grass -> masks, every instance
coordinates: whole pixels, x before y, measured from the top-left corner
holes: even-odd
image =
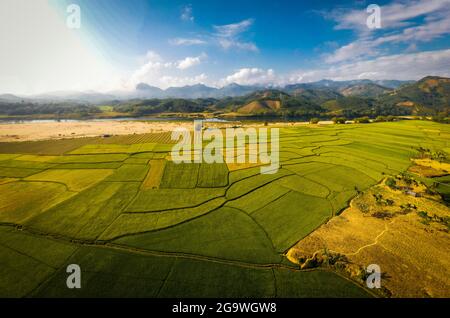
[[[288,253],[289,257],[294,261],[307,258],[317,252],[325,249],[329,252],[345,256],[348,261],[341,269],[356,280],[360,280],[359,273],[369,264],[376,263],[391,277],[383,282],[385,288],[395,297],[445,297],[448,293],[448,287],[450,282],[448,264],[450,260],[448,226],[445,220],[449,218],[450,210],[433,195],[427,194],[423,185],[414,186],[414,191],[422,194],[417,197],[413,197],[398,190],[392,189],[380,183],[354,199],[350,207],[346,209],[339,215],[296,244]]]
[[[190,208],[184,208],[164,211],[156,213],[123,213],[112,223],[102,235],[99,239],[106,240],[110,240],[115,238],[132,234],[142,233],[167,228],[198,217],[214,210],[222,206],[227,201],[222,197],[213,199],[198,206]]]
[[[208,164],[202,163],[199,169],[197,185],[199,187],[205,188],[218,187],[223,187],[228,185],[228,169],[225,163],[219,164],[221,163]]]
[[[196,206],[218,197],[224,196],[225,190],[221,188],[212,188],[210,189],[197,188],[193,189],[159,189],[143,190],[139,192],[135,199],[129,207],[127,207],[126,211],[131,212],[151,212],[192,207]]]
[[[150,160],[150,169],[143,183],[142,184],[142,188],[145,189],[155,189],[159,188],[164,171],[166,163],[166,161],[161,159],[153,159],[155,160]]]
[[[448,149],[449,130],[446,125],[416,121],[362,125],[339,125],[281,128],[280,133],[280,168],[276,174],[262,175],[259,166],[244,164],[176,164],[169,159],[173,144],[168,133],[162,133],[30,142],[0,143],[0,223],[9,225],[0,227],[0,255],[2,260],[0,284],[0,295],[10,297],[36,296],[41,297],[185,297],[357,297],[369,295],[363,288],[328,270],[300,271],[282,256],[300,240],[309,238],[328,220],[338,220],[338,215],[359,192],[371,188],[387,175],[405,171],[409,166],[418,146],[436,150]],[[83,271],[82,290],[69,290],[65,284],[65,264],[80,264]],[[436,190],[448,198],[448,177],[423,178],[428,185],[438,181]],[[412,242],[414,237],[402,238],[398,242]]]
[[[358,298],[365,297],[363,298],[372,297],[369,293],[364,291],[359,287],[333,273],[325,271],[315,271],[296,274],[293,274],[289,270],[281,269],[274,272],[277,282],[277,296],[283,298],[294,298],[315,297],[322,298],[333,297],[331,298],[340,297],[338,298],[347,297]]]
[[[161,188],[196,188],[197,180],[199,172],[200,164],[181,163],[179,164],[169,161],[165,167],[163,176],[160,185]]]
[[[138,181],[142,181],[146,176],[149,168],[147,165],[133,164],[124,164],[116,170],[115,173],[108,177],[105,181],[123,182]]]
[[[114,172],[110,169],[51,169],[35,174],[24,179],[26,181],[37,181],[48,182],[61,183],[66,185],[69,191],[73,191],[78,192],[83,190],[101,181],[109,176]]]
[[[254,211],[251,215],[265,230],[272,241],[276,249],[281,252],[285,251],[297,241],[307,235],[327,220],[331,215],[331,210],[326,199],[306,195],[296,192],[290,192],[285,195],[272,202],[258,210]]]
[[[56,183],[44,182],[12,182],[0,185],[0,222],[9,223],[23,223],[28,219],[36,216],[58,203],[73,196],[75,194],[68,191],[65,185]]]
[[[154,256],[102,248],[80,247],[77,252],[65,263],[72,263],[75,259],[83,270],[83,284],[81,289],[68,289],[65,284],[67,274],[64,267],[58,270],[54,276],[47,280],[29,295],[33,297],[133,297],[137,295],[141,297],[158,297],[162,298],[173,297],[179,298],[188,297],[318,297],[371,297],[365,290],[333,273],[325,272],[301,272],[289,270],[275,270],[264,268],[242,266],[194,259]]]
[[[42,282],[51,277],[56,271],[77,248],[67,243],[62,243],[52,240],[36,237],[19,232],[10,227],[0,226],[0,257],[2,261],[2,266],[0,266],[0,297],[23,297],[29,294],[39,286]]]
[[[280,261],[279,257],[274,250],[271,242],[267,237],[265,233],[247,214],[232,208],[224,207],[200,218],[157,232],[129,236],[113,241],[117,243],[145,249],[208,256],[223,259],[228,259],[246,261],[256,263],[275,263]],[[214,231],[210,230],[214,227]]]
[[[101,234],[112,221],[120,214],[122,210],[131,200],[138,189],[139,183],[117,183],[103,182],[84,191],[39,215],[28,220],[25,224],[31,228],[43,232],[49,232],[68,237],[83,239],[93,240]]]

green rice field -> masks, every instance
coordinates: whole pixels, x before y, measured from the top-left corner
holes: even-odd
[[[381,181],[384,176],[398,174],[409,167],[418,147],[446,151],[450,149],[450,126],[426,121],[406,121],[364,124],[284,127],[280,129],[280,168],[276,174],[261,174],[259,166],[246,166],[232,170],[225,164],[188,163],[176,164],[169,159],[173,144],[168,133],[48,141],[0,143],[0,297],[374,297],[372,292],[341,275],[326,269],[301,270],[285,258],[285,252],[297,242],[342,211],[358,191],[363,191]],[[82,289],[69,289],[66,285],[68,264],[79,264],[82,274]],[[448,177],[442,177],[439,186],[448,199]]]

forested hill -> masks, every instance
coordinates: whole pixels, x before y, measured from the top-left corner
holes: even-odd
[[[111,98],[101,102],[94,103],[72,97],[70,101],[63,100],[55,101],[44,99],[21,98],[10,94],[0,95],[0,114],[6,116],[45,114],[64,117],[70,114],[82,116],[142,116],[169,113],[211,113],[215,115],[252,116],[315,117],[340,117],[353,118],[363,116],[375,117],[382,115],[390,115],[399,116],[403,115],[436,116],[447,117],[450,109],[450,78],[428,76],[416,82],[406,82],[384,81],[379,83],[391,85],[391,87],[383,86],[373,81],[365,80],[338,82],[325,80],[320,82],[290,85],[280,88],[271,88],[253,87],[253,91],[248,87],[234,85],[221,89],[221,92],[231,92],[232,96],[188,98],[171,97],[149,98],[144,97],[126,98]],[[186,87],[181,90],[172,89],[189,96],[191,87],[206,96],[218,90],[210,90],[204,86],[198,85]],[[137,90],[153,92],[156,90],[140,84]],[[156,92],[162,96],[163,90]],[[244,95],[237,96],[240,90]],[[96,94],[96,100],[101,98]]]

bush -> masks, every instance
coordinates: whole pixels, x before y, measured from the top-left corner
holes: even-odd
[[[317,124],[319,121],[319,119],[317,118],[311,118],[310,121],[311,124]]]
[[[331,119],[333,120],[332,121],[336,124],[345,124],[346,120],[344,117],[335,117]]]
[[[386,180],[386,184],[389,188],[393,189],[397,189],[396,182],[394,178],[390,177]]]
[[[356,118],[355,121],[357,123],[370,123],[370,121],[369,117],[365,116],[365,117]]]
[[[386,117],[386,121],[391,122],[396,120],[398,119],[394,116],[390,115]]]

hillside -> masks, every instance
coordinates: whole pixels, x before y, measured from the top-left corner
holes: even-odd
[[[433,114],[441,112],[448,112],[450,109],[450,78],[437,77],[433,76],[428,76],[414,83],[404,86],[385,95],[380,98],[381,102],[390,105],[394,105],[410,109],[411,113],[420,115],[425,114]]]
[[[238,109],[239,114],[240,113],[247,114],[261,114],[274,113],[281,108],[281,102],[278,100],[265,100],[259,101],[255,100],[244,106]]]
[[[341,94],[345,96],[355,96],[371,98],[377,97],[383,94],[387,93],[391,91],[391,89],[382,86],[377,84],[371,83],[368,83],[364,84],[359,84],[348,87],[340,91]]]
[[[30,116],[39,115],[63,117],[87,117],[130,116],[140,116],[167,113],[195,113],[204,112],[218,115],[234,113],[250,116],[264,115],[290,117],[311,117],[330,118],[336,116],[351,118],[362,116],[411,115],[447,117],[450,109],[450,78],[428,76],[416,82],[406,83],[399,81],[383,81],[390,85],[401,85],[394,90],[369,80],[341,81],[322,80],[317,82],[288,85],[283,88],[263,88],[256,86],[247,86],[231,84],[218,89],[199,84],[190,86],[168,88],[164,90],[143,83],[137,84],[135,92],[112,100],[113,95],[103,95],[108,99],[101,103],[90,103],[86,101],[90,99],[101,100],[101,96],[92,92],[88,93],[63,95],[72,98],[67,100],[58,94],[58,100],[52,101],[51,93],[32,98],[16,96],[8,94],[0,95],[0,115],[11,116]],[[157,98],[148,98],[155,94]],[[107,108],[111,113],[104,113]],[[187,98],[181,96],[196,96]]]

